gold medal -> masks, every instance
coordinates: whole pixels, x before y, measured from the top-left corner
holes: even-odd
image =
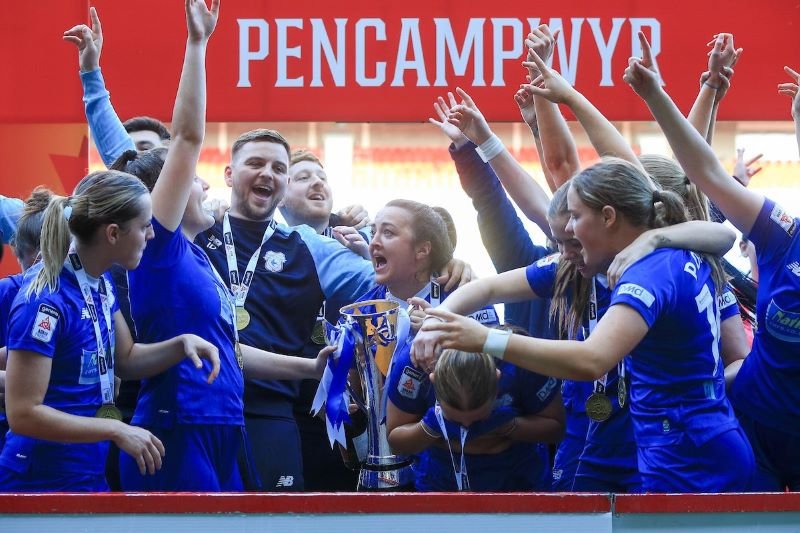
[[[99,418],[112,419],[122,421],[123,417],[121,412],[115,405],[111,404],[104,404],[96,411],[95,417]]]
[[[244,360],[242,351],[241,346],[239,342],[235,342],[235,353],[238,365],[241,371],[244,367]]]
[[[312,342],[318,345],[326,345],[324,319],[317,319],[313,329],[311,338]]]
[[[237,330],[241,331],[249,325],[250,321],[250,315],[248,311],[242,306],[236,306],[236,324]]]
[[[602,422],[608,419],[612,413],[612,404],[609,398],[604,393],[593,392],[586,401],[585,406],[587,415],[593,420],[598,422]]]
[[[624,376],[620,376],[618,380],[617,388],[618,396],[618,401],[620,408],[625,407],[627,400],[627,385]]]

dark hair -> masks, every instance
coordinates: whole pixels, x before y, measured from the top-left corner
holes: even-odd
[[[385,207],[397,207],[408,211],[411,215],[411,226],[415,245],[427,241],[431,243],[430,266],[431,272],[437,272],[447,264],[453,257],[453,246],[449,237],[447,225],[440,214],[430,206],[411,200],[398,199],[388,202]]]
[[[124,122],[123,126],[128,134],[140,131],[153,131],[163,140],[170,140],[171,136],[170,132],[162,122],[154,118],[146,116],[137,116],[139,117],[134,117]]]
[[[140,180],[128,174],[112,170],[90,173],[77,185],[73,196],[65,197],[50,193],[46,207],[43,201],[38,207],[44,206],[40,245],[43,267],[28,288],[27,295],[38,294],[47,286],[52,292],[58,289],[58,277],[64,264],[73,235],[80,242],[87,243],[91,242],[100,226],[107,224],[118,224],[122,229],[126,229],[126,223],[140,215],[142,209],[141,198],[149,192]]]
[[[25,202],[22,214],[18,222],[16,232],[13,243],[17,257],[21,259],[26,255],[33,253],[38,253],[40,246],[40,238],[42,230],[43,220],[43,214],[50,200],[52,193],[44,187],[38,186],[32,192],[30,196]]]
[[[488,354],[449,349],[443,351],[436,363],[434,371],[434,390],[437,399],[457,409],[467,411],[477,409],[489,401],[496,399],[498,385],[496,365],[493,357]]]
[[[145,185],[149,191],[152,191],[164,165],[168,150],[163,147],[159,147],[143,152],[138,152],[134,150],[126,150],[110,167],[110,169],[128,173],[140,179]]]
[[[291,157],[291,150],[288,142],[278,131],[267,129],[255,129],[241,134],[233,143],[231,151],[231,158],[234,158],[244,145],[253,142],[267,142],[281,144],[286,150],[287,156]]]

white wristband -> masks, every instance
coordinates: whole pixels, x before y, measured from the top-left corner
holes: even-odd
[[[489,138],[479,145],[476,150],[479,155],[484,162],[488,162],[505,150],[505,147],[497,135],[492,134]]]
[[[511,335],[511,332],[506,330],[490,329],[483,347],[483,352],[499,359],[504,359],[505,351]]]

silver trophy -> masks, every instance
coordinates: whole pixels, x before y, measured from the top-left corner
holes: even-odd
[[[357,331],[359,341],[355,345],[355,358],[361,392],[350,390],[354,400],[367,416],[367,453],[359,474],[358,491],[388,491],[411,487],[413,483],[413,475],[410,458],[393,454],[388,444],[385,420],[384,385],[390,362],[397,344],[397,327],[400,304],[389,300],[370,300],[342,307],[340,313],[345,323]]]

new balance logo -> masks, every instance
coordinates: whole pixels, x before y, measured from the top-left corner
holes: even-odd
[[[280,477],[276,485],[276,488],[285,487],[289,487],[293,486],[294,480],[293,476],[280,476]]]
[[[800,262],[796,261],[786,266],[788,267],[786,268],[788,269],[796,276],[800,277]]]
[[[87,308],[85,306],[81,311],[81,320],[88,319],[92,318]]]

